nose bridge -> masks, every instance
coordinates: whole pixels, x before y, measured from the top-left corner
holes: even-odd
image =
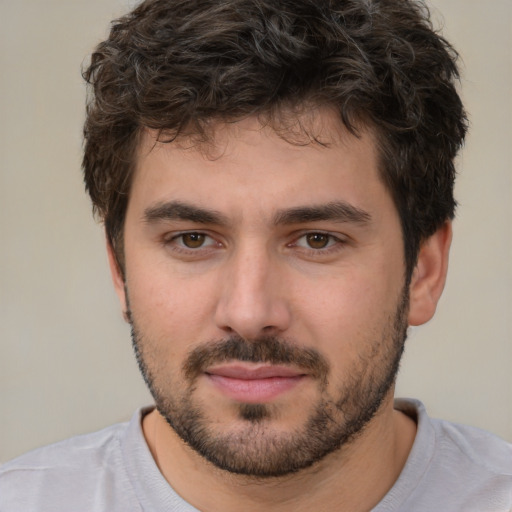
[[[281,332],[287,328],[289,320],[289,312],[281,285],[281,278],[278,258],[266,245],[257,239],[250,239],[238,245],[229,257],[222,278],[221,292],[217,306],[216,317],[217,325],[224,330],[235,333],[247,339],[252,339],[262,334],[274,331]]]

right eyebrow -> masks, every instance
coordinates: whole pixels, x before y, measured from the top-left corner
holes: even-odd
[[[226,217],[218,211],[204,208],[179,201],[170,201],[157,204],[144,210],[143,220],[147,223],[151,223],[159,221],[172,220],[180,220],[189,221],[200,224],[206,224],[227,225],[228,221]]]

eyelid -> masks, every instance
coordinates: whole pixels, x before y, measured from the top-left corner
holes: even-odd
[[[323,255],[327,255],[341,250],[350,243],[350,238],[342,233],[335,233],[318,229],[310,229],[297,232],[293,235],[293,240],[285,245],[289,248],[298,250],[303,254],[319,257]],[[207,230],[195,229],[189,229],[187,230],[170,232],[165,234],[162,238],[162,244],[177,253],[193,255],[197,255],[225,247],[224,241],[219,240],[220,237],[216,236]],[[328,244],[322,248],[307,247],[307,243],[301,244],[299,242],[308,236],[316,234],[322,235],[329,238]],[[183,242],[182,236],[196,234],[204,235],[206,243],[196,248],[187,247]]]
[[[340,241],[339,238],[329,233],[318,231],[308,232],[303,234],[297,238],[296,237],[295,245],[309,249],[312,249],[318,251],[324,250],[330,247]],[[316,249],[307,245],[307,241],[303,246],[298,244],[299,241],[305,239],[311,235],[319,235],[327,237],[328,241],[326,246]]]
[[[192,229],[190,230],[185,230],[177,232],[167,233],[163,238],[163,244],[167,246],[172,246],[173,249],[180,252],[186,252],[193,253],[203,251],[222,246],[222,242],[219,242],[216,237],[212,236],[212,234],[204,230],[196,229]],[[204,235],[205,239],[205,243],[197,248],[191,248],[184,245],[182,237],[192,234]]]
[[[316,256],[316,257],[333,253],[344,249],[350,241],[350,238],[340,233],[335,234],[331,232],[318,229],[310,229],[312,230],[302,231],[295,235],[293,241],[287,245],[290,248],[295,248],[308,255]],[[307,244],[301,245],[298,242],[307,236],[317,234],[326,236],[330,239],[326,247],[317,249],[307,246]]]

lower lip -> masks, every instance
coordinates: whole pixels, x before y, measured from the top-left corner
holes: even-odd
[[[224,394],[230,398],[239,402],[248,403],[263,403],[268,402],[293,389],[303,380],[304,376],[300,375],[291,377],[273,377],[258,379],[240,379],[211,374],[207,374],[211,382]]]

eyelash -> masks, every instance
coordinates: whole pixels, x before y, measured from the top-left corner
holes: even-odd
[[[296,247],[304,254],[308,256],[317,257],[326,256],[341,250],[347,243],[347,240],[327,232],[319,231],[308,231],[300,234],[292,243],[288,244],[288,247]],[[319,235],[328,238],[326,247],[316,248],[305,246],[300,246],[298,242],[309,236],[314,236]]]
[[[201,249],[203,253],[207,249],[214,249],[218,247],[222,246],[222,244],[214,239],[213,237],[206,233],[199,231],[188,231],[184,232],[178,233],[164,239],[164,246],[172,246],[173,250],[182,253],[191,254],[198,253]],[[203,244],[196,248],[188,247],[184,244],[183,238],[186,236],[194,236],[192,235],[204,236],[206,240],[210,239],[213,243],[210,243],[206,246]]]
[[[302,232],[291,242],[285,246],[289,248],[296,248],[303,254],[310,257],[319,257],[329,255],[341,250],[348,242],[344,239],[326,232],[320,231],[309,231]],[[200,231],[187,231],[185,232],[176,233],[164,238],[163,244],[178,253],[191,256],[198,256],[203,255],[207,252],[223,247],[223,244],[207,233]],[[327,237],[327,245],[324,247],[316,248],[299,245],[299,242],[309,236],[318,236]],[[193,236],[193,235],[205,237],[205,240],[212,240],[207,245],[203,244],[195,248],[185,246],[183,239],[186,236]]]

